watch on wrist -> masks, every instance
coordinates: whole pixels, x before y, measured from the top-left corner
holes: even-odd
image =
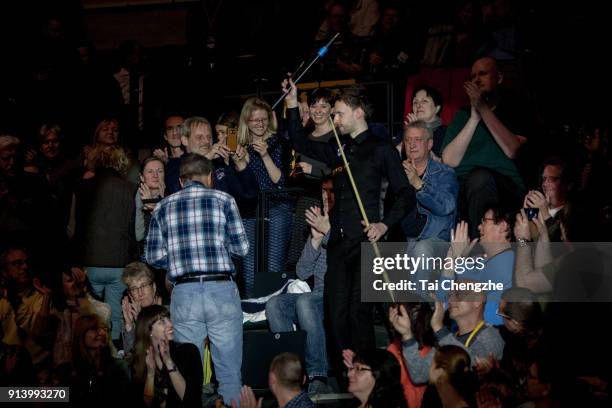
[[[168,373],[176,372],[177,370],[177,369],[176,365],[174,365],[170,368],[171,367],[167,368]]]
[[[516,239],[519,245],[519,247],[523,247],[527,246],[527,243],[531,241],[530,240],[522,238],[518,238]]]

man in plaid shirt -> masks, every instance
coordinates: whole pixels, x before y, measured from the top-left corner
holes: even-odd
[[[242,311],[237,287],[233,279],[234,267],[230,255],[243,256],[247,254],[249,245],[236,203],[229,194],[210,188],[212,184],[212,163],[204,157],[196,154],[187,154],[181,158],[180,175],[182,190],[162,200],[156,207],[152,215],[145,253],[146,261],[154,267],[168,269],[168,279],[175,285],[171,297],[171,311],[175,341],[196,344],[202,356],[205,337],[209,337],[216,376],[219,383],[219,393],[229,406],[231,399],[238,400],[240,395],[242,352]]]

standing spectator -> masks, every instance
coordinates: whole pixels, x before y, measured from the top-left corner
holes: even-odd
[[[134,221],[135,217],[135,205],[134,198],[137,186],[123,178],[128,168],[128,159],[123,149],[117,146],[111,146],[99,151],[95,160],[96,164],[95,177],[83,181],[76,194],[76,227],[75,244],[82,261],[87,269],[87,273],[95,293],[112,307],[112,339],[117,342],[120,336],[121,320],[121,299],[125,286],[120,279],[125,265],[137,259]]]
[[[149,225],[151,214],[155,206],[165,195],[165,172],[164,161],[154,156],[144,160],[142,164],[141,182],[135,197],[135,237],[139,244],[139,255],[144,254],[144,241],[146,237]]]
[[[238,142],[245,150],[236,154],[238,161],[245,160],[249,169],[254,173],[260,191],[266,191],[267,195],[266,203],[268,211],[266,215],[271,221],[267,226],[268,235],[259,239],[265,239],[267,246],[266,254],[259,254],[267,259],[267,272],[279,273],[284,271],[286,252],[291,231],[292,211],[292,206],[286,194],[274,191],[282,190],[285,184],[284,167],[282,160],[283,146],[282,138],[276,133],[276,125],[271,108],[265,101],[257,98],[250,98],[245,103],[241,111],[238,132]],[[249,297],[254,287],[256,268],[256,219],[249,213],[244,220],[250,244],[250,251],[244,262],[245,295]]]
[[[209,336],[212,357],[219,386],[219,393],[226,403],[239,397],[241,382],[242,345],[242,314],[237,286],[233,281],[234,266],[230,255],[244,256],[248,253],[249,243],[234,199],[226,193],[212,189],[212,163],[204,157],[193,153],[183,156],[181,163],[181,181],[184,187],[181,191],[166,198],[157,205],[152,216],[145,254],[146,261],[153,267],[167,269],[169,279],[174,285],[171,296],[171,305],[176,341],[195,344],[199,349],[202,358],[205,337]]]

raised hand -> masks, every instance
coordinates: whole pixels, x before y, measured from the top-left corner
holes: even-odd
[[[442,302],[432,293],[431,295],[435,302],[435,308],[430,321],[432,328],[434,332],[438,332],[440,330],[444,327],[443,323],[445,310]]]
[[[460,257],[467,256],[471,251],[475,245],[478,241],[478,238],[476,238],[470,242],[468,232],[468,223],[464,221],[461,221],[454,230],[451,230],[451,252],[453,257]]]
[[[285,99],[288,108],[293,108],[298,107],[297,88],[295,84],[291,78],[291,74],[289,72],[289,78],[284,80],[281,85],[284,93],[288,93]]]
[[[404,122],[404,126],[406,126],[410,123],[418,120],[417,116],[415,113],[411,112],[406,115],[403,124]]]
[[[521,209],[519,213],[517,213],[513,232],[516,239],[523,239],[527,241],[531,240],[531,232],[529,226],[529,222],[526,214],[524,209]]]
[[[240,408],[261,408],[262,406],[263,398],[256,399],[255,395],[250,386],[244,385],[240,391]],[[231,408],[237,408],[237,404],[235,400],[232,399],[231,404]]]
[[[311,228],[311,233],[314,239],[318,239],[322,238],[326,234],[328,233],[331,228],[329,220],[329,216],[326,212],[322,213],[320,208],[317,206],[308,208],[305,213],[306,222]]]
[[[252,145],[255,151],[260,155],[262,159],[268,156],[268,145],[266,141],[262,140],[257,140],[252,143]]]
[[[167,163],[168,159],[168,156],[164,149],[155,149],[153,153],[153,156],[156,157],[161,160],[165,163]]]
[[[418,173],[414,159],[408,159],[401,162],[404,169],[409,182],[414,188],[418,190],[422,188],[423,182]]]
[[[464,88],[470,100],[471,106],[475,108],[478,112],[481,110],[485,103],[482,97],[482,93],[480,89],[477,85],[470,81],[464,83]]]
[[[343,364],[348,368],[352,368],[353,366],[353,360],[355,356],[355,352],[352,350],[348,349],[344,349],[343,351],[342,349]]]
[[[145,361],[148,373],[154,374],[156,366],[155,352],[153,347],[152,345],[146,350]]]
[[[391,306],[389,310],[389,320],[392,325],[397,332],[402,336],[402,341],[406,341],[412,338],[413,336],[411,328],[411,322],[410,317],[404,305],[400,304],[399,305]]]

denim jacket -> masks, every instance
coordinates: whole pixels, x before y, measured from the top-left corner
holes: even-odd
[[[457,208],[457,202],[459,186],[454,170],[448,166],[438,162],[430,158],[423,179],[423,185],[421,189],[416,192],[417,206],[417,211],[421,214],[426,216],[427,220],[417,240],[422,240],[432,238],[437,238],[446,241],[450,241],[450,232],[456,222]]]

